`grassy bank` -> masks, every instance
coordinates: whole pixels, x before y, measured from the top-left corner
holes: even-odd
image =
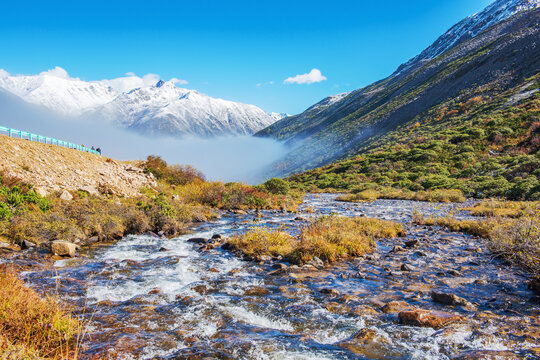
[[[281,256],[292,263],[301,264],[311,261],[316,257],[328,263],[357,256],[371,252],[375,249],[375,239],[402,236],[404,232],[400,224],[383,220],[367,218],[351,218],[336,216],[325,216],[318,219],[302,230],[298,237],[293,237],[281,230],[274,231],[264,228],[256,228],[242,235],[232,237],[227,244],[229,248],[255,258],[264,255],[275,257]]]
[[[379,187],[378,189],[352,190],[356,192],[341,195],[337,199],[338,201],[353,202],[360,202],[373,201],[379,199],[389,199],[410,200],[434,202],[463,202],[466,200],[462,191],[454,189],[446,189],[422,191],[417,191],[417,192],[405,189],[400,189],[385,187]]]
[[[77,348],[82,336],[82,324],[75,318],[63,310],[54,297],[41,298],[32,290],[24,286],[23,282],[18,279],[14,271],[1,267],[0,275],[0,358],[5,359],[77,359]]]
[[[147,160],[140,164],[145,171],[153,174],[157,180],[157,187],[142,189],[140,195],[135,197],[123,197],[112,194],[104,188],[99,196],[80,190],[68,192],[72,200],[62,200],[59,192],[42,198],[31,185],[23,183],[20,179],[0,175],[0,237],[15,243],[27,240],[37,243],[58,239],[73,241],[93,238],[102,241],[112,241],[128,234],[140,234],[148,231],[161,232],[170,236],[185,232],[192,223],[211,219],[217,216],[216,210],[253,209],[274,209],[295,211],[304,196],[301,191],[289,189],[287,182],[279,179],[272,179],[261,185],[255,186],[239,183],[209,182],[196,170],[188,166],[169,165],[158,156],[149,156]]]

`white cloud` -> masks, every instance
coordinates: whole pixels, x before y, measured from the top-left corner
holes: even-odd
[[[171,78],[170,81],[177,85],[185,85],[189,83],[187,80],[175,78]]]
[[[160,76],[156,74],[149,73],[141,77],[132,72],[128,72],[125,77],[121,77],[113,79],[99,81],[112,87],[115,91],[122,92],[128,92],[134,89],[139,88],[153,86],[160,80]],[[186,80],[175,78],[171,78],[170,81],[177,85],[184,85],[189,83]]]
[[[6,71],[4,69],[0,69],[0,78],[7,77],[11,75]]]
[[[314,68],[308,73],[304,74],[300,74],[293,77],[290,77],[284,80],[284,84],[290,83],[305,84],[309,84],[321,82],[328,79],[324,76],[323,76],[320,70]]]
[[[112,87],[115,91],[122,92],[128,92],[136,88],[146,87],[155,85],[160,79],[159,75],[150,73],[145,75],[142,77],[136,76],[133,72],[128,72],[125,77],[121,77],[112,79],[107,79],[99,81]]]
[[[47,71],[41,72],[40,75],[48,75],[64,79],[69,80],[67,79],[72,79],[69,75],[66,70],[58,66],[56,66],[56,67]],[[74,78],[74,79],[79,80],[78,78]]]
[[[264,83],[257,83],[256,86],[259,87],[263,86],[272,85],[274,84],[274,81],[268,81]]]

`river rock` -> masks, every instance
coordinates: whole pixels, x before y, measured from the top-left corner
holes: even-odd
[[[67,190],[63,190],[59,196],[60,199],[63,200],[68,201],[73,199],[73,197]]]
[[[282,270],[286,270],[288,268],[286,264],[282,263],[278,263],[280,262],[273,264],[272,267],[273,269]]]
[[[458,296],[454,294],[438,292],[433,291],[431,294],[433,301],[439,303],[446,305],[458,306],[462,306],[466,308],[471,310],[475,309],[474,305],[465,299]]]
[[[415,308],[411,305],[404,301],[392,301],[388,303],[381,307],[381,311],[385,313],[396,313],[404,311],[414,310]]]
[[[29,249],[35,247],[35,245],[34,243],[27,240],[22,240],[21,244],[20,245],[23,250]]]
[[[61,256],[65,256],[74,257],[75,253],[78,248],[79,247],[75,244],[67,241],[61,240],[56,240],[51,242],[51,252],[57,255]]]
[[[216,240],[222,240],[223,238],[224,237],[220,234],[214,234],[211,238],[211,239]]]
[[[529,282],[529,287],[536,295],[540,295],[540,277],[536,277]]]
[[[474,350],[472,351],[467,351],[460,354],[452,358],[452,360],[495,360],[516,359],[521,359],[522,357],[517,354],[513,353],[509,351],[485,350]]]
[[[191,238],[187,240],[189,242],[199,244],[203,244],[207,242],[207,239],[205,238]]]
[[[305,262],[307,263],[303,266],[308,265],[312,266],[318,269],[320,269],[324,268],[324,262],[319,258],[315,256],[313,259],[307,262]]]
[[[244,296],[263,296],[268,294],[269,292],[269,290],[265,288],[259,286],[255,286],[246,290],[245,289]]]
[[[395,245],[391,251],[392,253],[396,253],[403,252],[406,250],[404,248],[398,245],[396,245],[396,247]]]
[[[352,335],[352,336],[335,344],[341,347],[345,348],[357,355],[368,358],[395,358],[398,354],[390,353],[386,347],[388,344],[388,339],[380,335],[374,330],[365,328]]]
[[[324,288],[320,290],[320,293],[323,294],[333,296],[339,296],[340,294],[338,290],[329,288]]]
[[[414,247],[419,244],[419,240],[415,239],[411,240],[405,242],[405,246],[409,248]]]
[[[403,311],[399,313],[398,317],[401,324],[412,326],[429,327],[437,329],[442,328],[450,324],[462,321],[465,319],[463,317],[458,315],[444,312],[432,311],[417,309],[410,311]]]
[[[402,264],[400,268],[402,272],[403,271],[413,271],[414,269],[413,267],[407,264]]]
[[[260,255],[256,257],[256,260],[260,262],[267,262],[272,260],[272,257],[268,255]]]

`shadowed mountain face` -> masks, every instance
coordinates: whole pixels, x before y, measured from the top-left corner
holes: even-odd
[[[272,172],[279,175],[286,175],[324,165],[336,160],[359,153],[383,135],[408,122],[446,100],[462,96],[481,94],[488,97],[490,93],[500,92],[515,86],[538,72],[540,64],[539,28],[540,12],[535,1],[514,1],[518,12],[523,2],[529,4],[532,10],[522,11],[501,22],[487,23],[488,28],[472,38],[463,35],[453,40],[454,45],[433,59],[420,55],[402,66],[390,77],[353,92],[327,98],[298,115],[283,119],[256,134],[282,140],[291,147],[290,153],[273,167]],[[505,3],[500,1],[484,10],[496,11],[494,5]],[[478,32],[478,21],[472,22]],[[468,18],[458,24],[463,24]]]

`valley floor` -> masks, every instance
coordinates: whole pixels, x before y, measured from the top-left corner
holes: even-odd
[[[534,358],[540,356],[540,330],[538,298],[528,286],[530,274],[520,268],[493,257],[486,240],[438,226],[425,226],[417,220],[454,218],[456,222],[477,220],[473,210],[460,211],[474,202],[441,204],[404,200],[381,200],[352,203],[335,201],[336,194],[307,195],[297,214],[272,210],[232,212],[222,212],[220,219],[200,224],[189,234],[168,239],[149,235],[125,237],[114,244],[83,249],[80,257],[44,264],[39,251],[16,252],[3,261],[27,268],[24,280],[41,294],[56,289],[62,300],[74,305],[74,313],[86,324],[89,335],[82,344],[80,358],[96,358],[129,356],[142,359],[206,358],[245,359],[274,358],[381,358],[412,359],[479,358],[496,355],[502,358]],[[218,246],[227,238],[264,226],[270,230],[281,230],[295,236],[317,216],[333,214],[377,218],[402,225],[407,237],[377,239],[376,250],[359,257],[327,264],[315,258],[306,264],[294,265],[273,257],[245,260]]]

